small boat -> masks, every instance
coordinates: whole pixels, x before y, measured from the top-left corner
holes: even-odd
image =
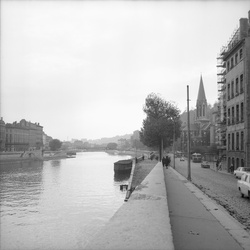
[[[76,152],[74,151],[70,151],[66,152],[66,157],[69,158],[75,158],[76,156]]]
[[[132,159],[127,159],[129,160],[121,160],[114,163],[114,170],[115,172],[126,171],[130,171],[132,168],[132,163],[133,163]]]

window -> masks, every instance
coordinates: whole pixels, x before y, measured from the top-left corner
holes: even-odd
[[[237,132],[236,135],[236,150],[239,150],[239,138],[240,140],[239,136],[239,132]]]
[[[241,135],[241,149],[243,152],[244,148],[244,133],[242,130]]]
[[[232,69],[234,65],[234,60],[232,56],[231,61],[231,69]]]
[[[239,54],[240,52],[240,60],[241,60],[243,56],[242,50],[241,48]]]
[[[230,141],[231,137],[229,133],[228,135],[228,150],[232,149],[231,148],[231,139]]]
[[[234,133],[232,133],[232,150],[236,149],[235,148],[235,144],[234,146],[235,141],[234,138],[235,140],[234,136],[235,138]]]
[[[241,122],[245,121],[244,120],[244,104],[242,101],[241,105],[240,109],[242,110],[240,110],[241,116]]]
[[[235,122],[235,116],[234,107],[232,107],[232,124],[236,123]]]
[[[229,72],[230,68],[230,62],[228,60],[227,65],[227,72]]]
[[[241,167],[244,167],[244,159],[241,159]]]
[[[236,168],[240,167],[239,166],[239,158],[236,158]]]
[[[230,100],[230,82],[228,85],[228,100]]]
[[[236,87],[235,85],[236,89],[235,90],[237,96],[239,93],[239,80],[237,76],[236,81]]]
[[[241,74],[240,77],[240,92],[243,93],[244,91],[243,78],[243,74]]]
[[[228,110],[228,119],[226,120],[228,120],[227,124],[230,125],[231,118],[230,109],[229,107]]]
[[[231,98],[234,98],[234,81],[232,81],[231,84]]]
[[[239,104],[237,104],[236,107],[236,123],[240,122],[239,121]]]
[[[235,56],[235,64],[239,63],[238,62],[238,53],[236,53]]]
[[[201,118],[202,114],[202,106],[200,104],[199,109],[199,115]]]

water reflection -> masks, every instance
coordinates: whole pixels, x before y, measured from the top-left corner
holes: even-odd
[[[60,167],[61,165],[61,160],[54,160],[50,161],[52,167]]]
[[[9,223],[15,226],[22,226],[30,224],[29,215],[39,213],[38,205],[42,192],[42,175],[43,163],[39,161],[35,162],[29,162],[5,164],[0,166],[0,183],[1,197],[0,201],[1,213],[1,235],[5,235],[6,231],[4,230],[8,230],[8,234],[13,231],[9,228]],[[7,222],[6,228],[4,227],[6,223]]]
[[[0,202],[1,212],[1,234],[0,249],[24,249],[29,250],[38,249],[83,249],[87,243],[111,217],[124,202],[124,193],[120,191],[120,185],[127,181],[130,176],[130,172],[119,174],[114,176],[114,162],[128,157],[126,156],[109,155],[103,152],[79,153],[76,158],[56,160],[41,162],[30,162],[19,164],[0,165],[0,188],[1,198]]]

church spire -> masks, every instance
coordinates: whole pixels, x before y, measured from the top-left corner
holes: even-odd
[[[201,74],[200,81],[200,82],[198,94],[197,102],[201,102],[206,101],[206,99],[204,87],[203,82],[202,76]]]
[[[196,119],[197,121],[202,120],[206,120],[207,118],[207,102],[204,88],[202,76],[201,74],[200,81],[200,82],[198,94],[196,105]]]

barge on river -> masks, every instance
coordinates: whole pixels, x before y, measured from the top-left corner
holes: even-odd
[[[131,159],[127,159],[129,160],[121,160],[114,163],[114,171],[117,172],[122,172],[131,171],[132,167],[133,160]]]

